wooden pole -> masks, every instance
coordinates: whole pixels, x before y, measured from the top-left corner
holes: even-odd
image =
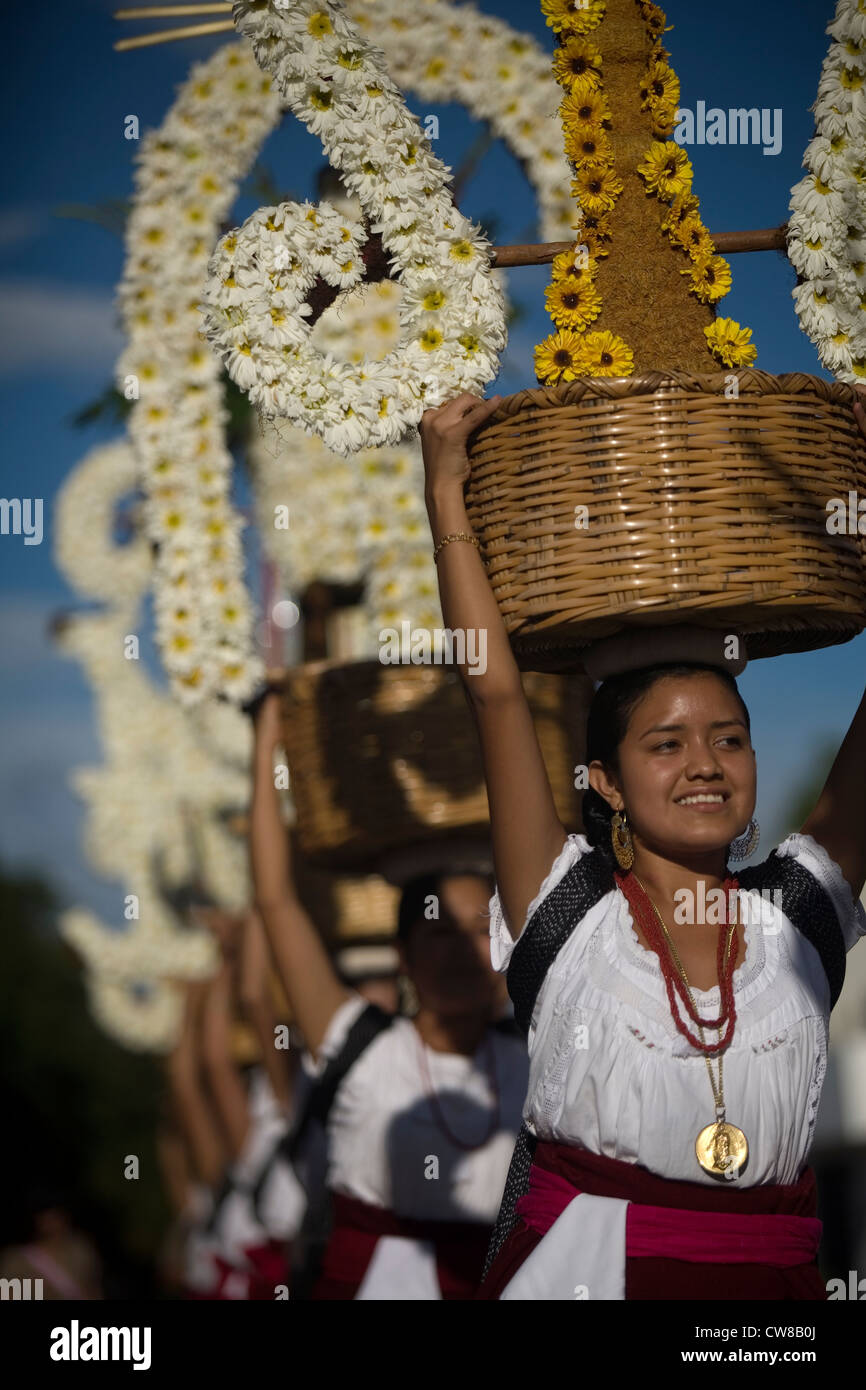
[[[784,250],[786,226],[778,228],[711,234],[714,244],[719,252],[731,253],[767,250]],[[572,250],[575,241],[494,247],[492,265],[497,268],[547,264],[560,252]],[[371,234],[361,251],[366,270],[365,283],[374,283],[390,277],[390,266],[378,234]],[[339,291],[320,279],[311,289],[307,298],[312,310],[308,322],[311,326],[337,298]]]
[[[113,17],[119,20],[146,18],[167,18],[211,14],[219,14],[226,15],[229,0],[220,0],[220,3],[200,3],[169,5],[141,6],[115,11]]]
[[[234,31],[234,25],[231,19],[195,25],[182,26],[176,29],[161,31],[117,41],[113,46],[116,52],[125,51],[191,37],[196,37],[225,32]]]
[[[778,227],[745,231],[710,233],[717,252],[721,254],[770,250],[784,250],[786,245],[786,223]],[[575,232],[575,241],[568,241],[534,244],[521,244],[495,247],[493,265],[500,268],[550,263],[557,254],[571,250],[579,240],[579,232]]]

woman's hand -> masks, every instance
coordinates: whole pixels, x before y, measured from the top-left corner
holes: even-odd
[[[470,468],[466,445],[470,434],[480,426],[494,411],[502,398],[498,394],[486,400],[465,392],[441,406],[425,411],[419,424],[428,496],[445,484],[461,488],[469,476]]]

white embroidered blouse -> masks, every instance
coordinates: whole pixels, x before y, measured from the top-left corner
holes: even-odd
[[[400,1017],[371,1042],[340,1083],[328,1119],[329,1154],[328,1187],[402,1216],[432,1220],[493,1222],[497,1214],[519,1123],[526,1084],[526,1055],[521,1040],[491,1030],[475,1057],[436,1052],[424,1047],[412,1022]],[[366,1005],[365,999],[353,994],[335,1013],[319,1052],[319,1071],[343,1047],[348,1031]],[[487,1141],[469,1152],[455,1146],[441,1120],[465,1143],[476,1143],[488,1133]],[[487,1069],[489,1048],[495,1073],[492,1085]],[[499,1115],[492,1134],[489,1125]]]
[[[523,1118],[541,1139],[577,1145],[596,1153],[643,1166],[666,1178],[711,1184],[717,1181],[697,1164],[694,1145],[699,1131],[715,1119],[714,1103],[704,1057],[695,1051],[674,1025],[658,958],[638,942],[626,897],[616,887],[590,909],[559,952],[538,993],[529,1034],[530,1080]],[[745,1132],[750,1158],[739,1185],[795,1183],[808,1157],[826,1067],[830,1002],[829,988],[819,954],[774,903],[742,904],[747,954],[733,976],[737,1019],[734,1037],[724,1056],[724,1094],[728,1121]],[[866,912],[854,898],[837,865],[811,836],[793,833],[777,847],[779,856],[791,855],[816,878],[833,902],[847,950],[866,932]],[[575,863],[593,850],[583,835],[571,835],[529,908],[527,921]],[[497,893],[491,899],[491,949],[494,968],[505,971],[514,947]],[[693,991],[699,1014],[708,1018],[719,1015],[719,989]],[[741,893],[760,896],[755,888]]]

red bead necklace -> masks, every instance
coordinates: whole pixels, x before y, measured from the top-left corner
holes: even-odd
[[[659,959],[674,1023],[678,1030],[695,1049],[707,1055],[713,1055],[724,1050],[733,1038],[736,1021],[736,1014],[733,985],[736,950],[731,950],[727,930],[727,908],[730,893],[739,888],[737,877],[729,876],[724,882],[724,919],[720,924],[717,951],[717,964],[721,1001],[721,1011],[717,1019],[704,1019],[698,1013],[687,985],[673,964],[672,953],[676,949],[667,936],[656,908],[633,874],[616,872],[615,880],[629,903],[636,921],[641,928],[648,943]],[[700,1029],[724,1030],[716,1042],[708,1043],[690,1031],[677,1006],[678,998],[688,1016]]]

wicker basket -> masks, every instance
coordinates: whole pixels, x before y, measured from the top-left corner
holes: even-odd
[[[475,727],[457,671],[439,666],[389,666],[367,661],[347,664],[320,661],[288,672],[284,679],[283,711],[284,737],[297,816],[295,831],[300,852],[312,863],[335,871],[373,870],[381,858],[405,847],[461,836],[485,836],[488,828],[488,807]],[[580,825],[573,770],[583,755],[585,719],[593,687],[586,677],[526,676],[525,683],[560,816],[570,828]]]
[[[852,414],[853,388],[802,374],[777,375],[746,370],[708,375],[656,372],[625,379],[581,379],[556,388],[530,389],[505,399],[471,441],[472,473],[467,489],[467,510],[520,665],[531,670],[576,670],[586,644],[629,627],[687,622],[744,634],[750,658],[806,650],[849,640],[866,625],[866,538],[827,533],[828,500],[866,494],[866,446]]]
[[[396,930],[399,892],[379,875],[337,873],[318,867],[309,860],[299,831],[300,813],[293,834],[293,862],[299,897],[328,944],[332,947],[360,938],[391,938]]]

